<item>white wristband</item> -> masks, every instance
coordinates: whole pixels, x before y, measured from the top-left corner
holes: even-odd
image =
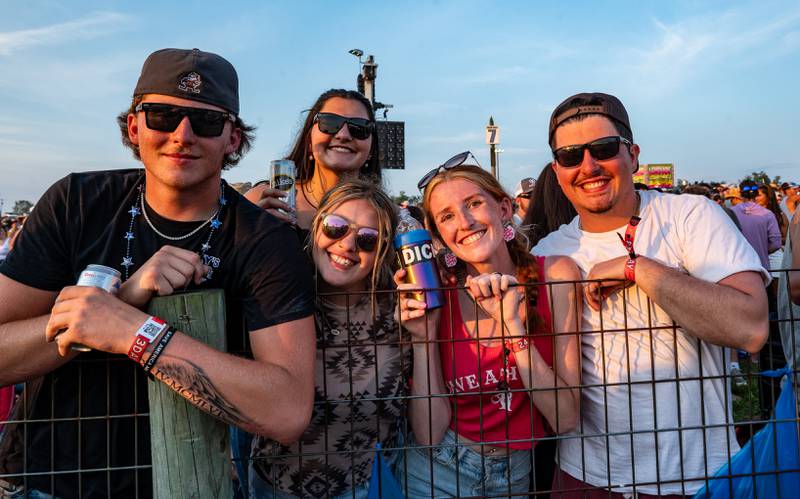
[[[155,316],[150,316],[139,328],[136,333],[136,337],[140,336],[146,339],[149,344],[168,327],[165,321]]]
[[[141,362],[141,357],[148,345],[164,331],[170,327],[163,320],[153,316],[150,316],[138,329],[133,343],[130,348],[127,356],[136,362]]]

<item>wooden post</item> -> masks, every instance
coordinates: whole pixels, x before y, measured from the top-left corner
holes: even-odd
[[[229,499],[233,497],[231,474],[230,442],[228,425],[198,409],[164,384],[156,381],[148,383],[150,415],[153,490],[155,499],[166,499],[179,497]],[[226,351],[224,290],[206,290],[155,298],[150,301],[148,312],[163,319],[180,331],[218,350]]]

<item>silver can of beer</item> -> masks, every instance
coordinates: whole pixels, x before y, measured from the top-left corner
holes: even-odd
[[[89,264],[86,268],[80,275],[76,285],[78,286],[97,287],[116,295],[121,285],[121,273],[115,269],[101,265],[93,264]]]
[[[295,163],[291,160],[274,160],[270,162],[270,186],[286,193],[286,197],[283,199],[292,209],[296,209],[296,187],[295,183],[296,173],[296,168]],[[288,215],[294,215],[292,212]]]
[[[112,294],[117,294],[121,285],[121,273],[115,269],[101,265],[94,264],[90,264],[82,271],[76,284],[77,286],[96,287],[104,290]],[[74,351],[87,352],[92,350],[90,348],[80,344],[73,344],[69,347]]]

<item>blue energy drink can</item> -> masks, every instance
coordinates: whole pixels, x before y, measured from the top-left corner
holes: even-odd
[[[400,264],[406,271],[406,282],[416,284],[421,288],[430,290],[413,294],[416,300],[424,301],[427,305],[427,309],[433,309],[441,307],[444,303],[444,297],[441,289],[441,282],[430,233],[424,229],[416,229],[408,232],[397,234],[394,239],[394,244]]]

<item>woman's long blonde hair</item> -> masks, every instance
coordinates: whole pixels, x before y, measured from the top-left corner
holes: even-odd
[[[374,300],[374,292],[378,289],[392,289],[392,273],[391,266],[396,257],[392,242],[397,224],[396,208],[389,196],[376,184],[369,181],[354,179],[339,184],[331,189],[322,197],[317,211],[312,221],[307,248],[310,252],[320,228],[324,215],[333,212],[337,207],[346,202],[356,200],[363,200],[368,202],[376,212],[378,219],[378,242],[376,246],[376,256],[370,276],[370,290]]]

